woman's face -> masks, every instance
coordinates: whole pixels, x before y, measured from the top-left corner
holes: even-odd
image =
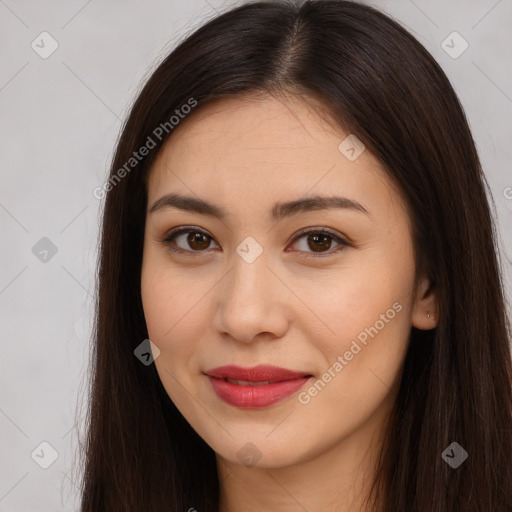
[[[278,100],[271,96],[251,96],[208,103],[176,127],[150,169],[142,274],[142,297],[149,338],[161,351],[154,364],[170,398],[195,430],[225,461],[271,468],[300,463],[340,446],[367,447],[369,439],[381,429],[395,396],[412,324],[425,330],[435,326],[425,311],[436,312],[431,298],[422,296],[429,283],[421,281],[417,294],[413,295],[415,269],[409,219],[400,198],[376,159],[354,142],[298,99]],[[210,376],[215,368],[228,365],[250,368],[266,364],[300,373],[295,377],[278,373],[238,374],[239,380],[271,381],[266,385],[230,382]],[[165,243],[161,240],[178,227],[188,230]],[[327,198],[345,198],[329,203]]]

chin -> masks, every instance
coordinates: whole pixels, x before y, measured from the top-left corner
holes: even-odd
[[[226,440],[226,444],[219,445],[212,447],[218,457],[230,463],[249,468],[266,469],[275,469],[294,465],[308,460],[312,455],[312,451],[304,450],[298,451],[298,446],[302,446],[290,437],[290,444],[283,444],[281,440],[252,440]]]

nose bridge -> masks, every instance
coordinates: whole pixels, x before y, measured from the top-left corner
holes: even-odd
[[[269,282],[270,272],[268,268],[268,260],[267,255],[261,254],[255,258],[247,260],[239,254],[237,249],[237,253],[234,259],[231,274],[231,286],[233,291],[232,298],[242,300],[247,308],[253,303],[262,307],[263,292],[269,288],[270,284]]]

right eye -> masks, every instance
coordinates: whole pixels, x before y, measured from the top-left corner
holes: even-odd
[[[160,242],[164,244],[166,247],[175,252],[190,254],[195,256],[201,253],[205,252],[213,238],[203,231],[197,228],[189,227],[183,227],[170,231]],[[188,249],[185,245],[193,249],[192,250]],[[180,248],[179,241],[182,245]],[[185,237],[184,235],[189,235]]]

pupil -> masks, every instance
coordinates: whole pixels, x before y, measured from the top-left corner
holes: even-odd
[[[190,233],[188,239],[188,241],[191,247],[196,248],[199,250],[206,248],[208,245],[207,241],[205,244],[206,238],[206,236],[201,233]],[[199,247],[194,247],[195,243],[199,243]]]
[[[310,235],[309,240],[313,239],[313,243],[318,243],[318,238],[322,238],[324,239],[324,243],[322,244],[320,249],[325,248],[323,249],[327,248],[328,249],[330,244],[329,240],[329,236],[325,235]],[[318,252],[322,252],[322,250],[318,250],[313,247],[312,248],[310,244],[310,247],[313,251]]]

